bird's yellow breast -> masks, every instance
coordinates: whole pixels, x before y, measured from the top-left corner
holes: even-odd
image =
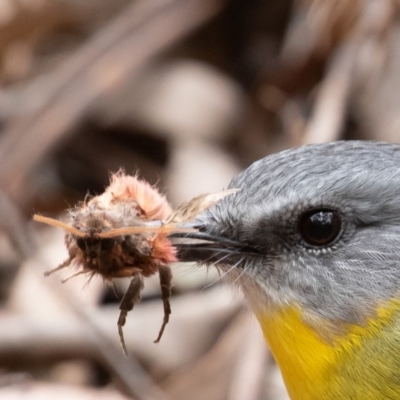
[[[325,400],[342,399],[363,400],[400,399],[400,301],[395,300],[379,308],[373,318],[369,318],[363,326],[338,327],[329,330],[334,333],[328,336],[322,321],[306,322],[304,315],[296,306],[284,308],[278,311],[257,314],[265,337],[282,372],[289,394],[293,400]]]

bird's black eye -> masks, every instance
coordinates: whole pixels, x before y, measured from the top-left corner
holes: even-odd
[[[85,241],[83,238],[77,238],[76,241],[77,246],[82,250],[86,250],[86,246]]]
[[[340,214],[336,210],[322,209],[315,209],[304,213],[300,218],[299,223],[299,230],[303,240],[308,244],[313,246],[322,247],[329,245],[337,238],[341,231],[342,222]]]
[[[114,245],[115,241],[114,239],[107,238],[105,239],[101,239],[100,244],[101,251],[107,251],[111,250]]]

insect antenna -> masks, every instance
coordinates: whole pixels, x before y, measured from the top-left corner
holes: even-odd
[[[151,227],[125,227],[123,228],[119,228],[108,230],[109,231],[99,233],[98,236],[101,239],[107,238],[111,238],[117,236],[123,236],[127,235],[138,234],[148,232],[157,232],[159,229],[159,227],[155,228]]]
[[[140,227],[128,227],[112,229],[105,232],[99,233],[98,236],[100,239],[109,238],[117,236],[122,236],[135,234],[139,234],[148,232],[150,233],[152,232],[156,233],[162,231],[162,232],[181,233],[179,232],[185,233],[196,232],[196,229],[190,228],[177,228],[174,226],[169,226],[165,226],[157,227],[148,227],[144,226]]]
[[[52,218],[46,217],[36,214],[33,216],[33,220],[52,226],[64,229],[66,231],[76,236],[81,237],[83,238],[87,236],[86,234],[78,229],[71,226],[61,221]]]

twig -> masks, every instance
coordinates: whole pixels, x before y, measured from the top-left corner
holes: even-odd
[[[353,40],[351,43],[345,44],[338,50],[331,63],[327,74],[319,89],[316,100],[316,104],[313,115],[305,130],[304,136],[302,138],[302,143],[320,143],[337,140],[339,138],[346,115],[346,108],[352,83],[356,57],[359,42]]]
[[[59,141],[71,133],[71,129],[83,116],[94,101],[113,87],[124,83],[128,76],[132,79],[145,64],[208,20],[220,10],[225,0],[181,0],[157,2],[143,0],[135,3],[126,9],[107,27],[96,35],[84,45],[47,79],[52,88],[47,92],[40,108],[32,115],[11,125],[0,140],[0,158],[2,162],[2,168],[0,172],[0,182],[6,184],[7,188],[19,189],[28,174],[44,155],[48,153]]]
[[[362,72],[358,60],[363,54],[371,37],[377,40],[380,51],[384,47],[378,39],[386,35],[395,14],[395,4],[389,0],[378,2],[372,0],[365,2],[363,13],[351,35],[335,52],[325,78],[322,82],[317,97],[313,116],[306,128],[302,143],[313,143],[333,141],[339,139],[347,114],[348,103],[358,77]],[[378,51],[374,51],[374,61],[380,60]]]
[[[26,220],[24,219],[19,210],[7,196],[0,187],[0,230],[6,234],[14,247],[23,260],[33,254],[34,246],[34,241],[31,234]]]

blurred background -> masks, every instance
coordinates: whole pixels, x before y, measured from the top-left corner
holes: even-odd
[[[175,264],[171,318],[160,344],[154,344],[163,316],[157,277],[147,280],[142,302],[130,313],[124,330],[130,357],[123,358],[117,334],[118,304],[127,282],[118,282],[117,293],[96,277],[88,286],[84,277],[60,284],[64,272],[45,279],[42,272],[58,265],[67,258],[62,231],[31,222],[33,212],[59,218],[87,194],[100,194],[108,183],[109,174],[123,167],[129,174],[139,171],[141,176],[164,191],[174,207],[198,194],[225,189],[233,176],[259,158],[283,149],[308,143],[348,139],[400,141],[400,2],[396,0],[71,0],[0,0],[0,399],[65,399],[208,400],[286,400],[287,396],[278,371],[263,341],[258,327],[237,291],[225,286],[214,270]]]

